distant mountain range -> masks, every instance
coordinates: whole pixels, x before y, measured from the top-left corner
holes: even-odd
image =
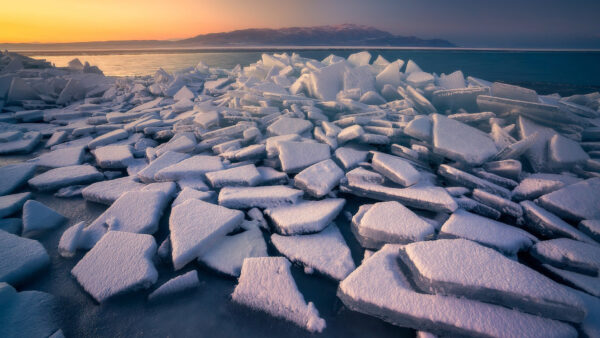
[[[239,48],[269,46],[346,46],[395,47],[456,47],[451,42],[440,39],[423,39],[412,36],[399,36],[372,27],[352,24],[345,24],[332,26],[295,27],[276,29],[246,29],[227,32],[205,34],[182,40],[137,40],[60,43],[16,43],[6,44],[0,43],[0,48],[11,50],[56,50],[121,49],[183,48],[223,47],[230,48],[235,47]]]

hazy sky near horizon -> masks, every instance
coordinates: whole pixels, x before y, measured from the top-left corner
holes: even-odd
[[[442,38],[464,47],[511,47],[600,48],[600,0],[369,0],[106,0],[29,0],[25,1],[11,1],[3,5],[0,17],[0,42],[62,42],[146,39],[177,39],[190,37],[200,34],[248,28],[272,28],[350,23],[368,25],[400,35],[412,35],[424,38]]]

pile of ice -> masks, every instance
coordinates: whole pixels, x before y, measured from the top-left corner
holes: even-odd
[[[158,288],[156,264],[167,264],[177,271],[195,264],[239,279],[232,301],[286,319],[310,331],[322,331],[327,325],[315,305],[301,294],[290,271],[291,262],[339,284],[338,296],[348,308],[403,326],[438,334],[486,336],[571,336],[598,333],[600,284],[600,93],[573,96],[541,95],[530,89],[464,76],[461,71],[440,75],[423,71],[414,61],[389,61],[362,51],[345,59],[332,55],[321,61],[285,54],[264,55],[257,63],[229,70],[210,68],[202,64],[173,75],[161,70],[151,77],[108,79],[94,68],[75,60],[63,70],[7,52],[0,56],[0,154],[33,153],[29,161],[0,168],[0,217],[13,217],[0,220],[0,282],[18,283],[34,276],[49,263],[46,250],[33,239],[18,237],[22,230],[50,231],[64,222],[63,216],[30,198],[27,188],[108,205],[106,211],[90,224],[71,218],[59,244],[59,253],[66,258],[88,250],[71,272],[80,284],[98,302],[139,289],[153,289],[151,299],[198,287],[196,270],[179,275]],[[355,261],[347,242],[357,242],[364,250],[364,262]],[[160,220],[168,213],[168,237],[157,238]],[[345,199],[362,202],[357,211]]]

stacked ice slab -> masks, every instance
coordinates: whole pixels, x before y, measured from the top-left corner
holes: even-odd
[[[445,74],[426,73],[413,61],[389,61],[362,51],[345,58],[332,55],[319,62],[293,54],[264,54],[258,62],[229,70],[210,68],[202,64],[172,75],[160,69],[154,76],[116,79],[102,77],[94,68],[75,60],[62,70],[15,54],[3,53],[0,60],[0,154],[37,152],[28,162],[0,167],[0,218],[23,212],[23,220],[14,217],[0,220],[1,282],[15,283],[35,275],[50,259],[38,242],[18,236],[21,228],[39,231],[54,227],[34,216],[34,209],[60,224],[62,217],[32,199],[29,189],[82,198],[108,206],[93,223],[71,218],[58,246],[64,258],[88,250],[71,273],[98,303],[138,289],[152,288],[151,300],[198,287],[197,265],[240,279],[232,295],[233,301],[294,323],[314,333],[325,329],[328,312],[320,314],[314,303],[300,294],[291,271],[291,262],[304,268],[304,272],[339,283],[338,296],[349,309],[431,334],[481,336],[576,336],[579,331],[593,337],[599,330],[600,262],[600,93],[573,96],[541,95],[530,89],[465,76],[461,71]],[[157,288],[157,264],[165,264],[174,270],[173,278]],[[168,236],[159,235],[160,219],[168,213]]]

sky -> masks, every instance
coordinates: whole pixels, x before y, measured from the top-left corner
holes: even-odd
[[[249,28],[272,28],[350,23],[368,25],[400,35],[409,35],[425,38],[442,38],[464,47],[594,48],[600,48],[600,0],[368,0],[157,0],[22,0],[8,1],[1,6],[0,23],[0,43],[23,42],[66,42],[124,40],[179,39],[207,33]]]

